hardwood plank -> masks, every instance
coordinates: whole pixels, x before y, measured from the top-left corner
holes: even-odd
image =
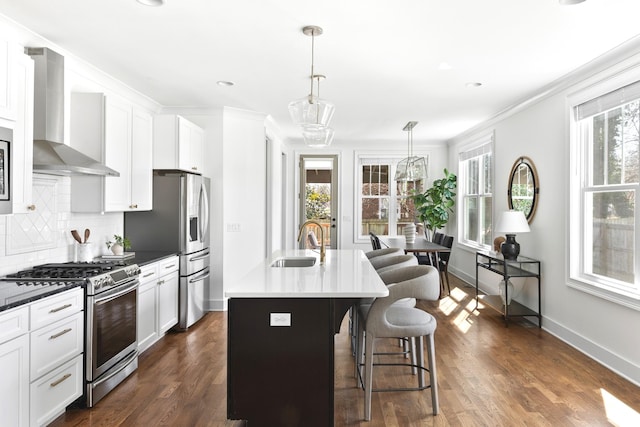
[[[363,392],[356,386],[346,319],[336,337],[335,406],[335,425],[378,427],[401,426],[571,426],[640,425],[640,388],[526,321],[513,321],[507,329],[498,313],[488,308],[474,311],[473,290],[452,275],[452,295],[436,303],[419,302],[419,306],[434,315],[439,322],[435,337],[440,399],[440,415],[432,416],[430,391],[374,393],[372,401],[372,421],[363,421]],[[226,420],[226,313],[210,313],[186,333],[170,333],[142,355],[138,371],[91,409],[70,409],[50,425],[54,427],[80,426],[84,427],[147,426],[151,425],[233,427],[244,426],[243,422]],[[376,368],[374,387],[416,384],[417,378],[398,368]],[[602,389],[631,408],[631,416],[621,420],[609,420],[605,406]],[[396,339],[376,344],[381,351],[399,350]]]

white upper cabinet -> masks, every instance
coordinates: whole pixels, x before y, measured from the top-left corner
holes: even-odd
[[[0,40],[0,118],[11,120],[15,120],[16,116],[16,106],[15,93],[12,81],[13,64],[15,48],[14,44],[4,40]]]
[[[124,100],[99,93],[72,93],[71,98],[70,142],[73,147],[120,173],[120,177],[76,176],[71,177],[71,210],[75,212],[113,212],[143,210],[150,210],[152,206],[152,172],[153,120],[152,115]]]
[[[184,118],[176,115],[160,115],[155,117],[154,124],[154,150],[153,165],[154,169],[174,169],[186,171],[194,173],[202,174],[203,170],[204,138],[204,133],[203,129]]]
[[[34,62],[28,55],[17,52],[15,58],[13,67],[13,85],[16,95],[16,121],[13,136],[13,143],[12,158],[13,164],[12,175],[13,179],[12,186],[12,203],[13,213],[26,213],[37,208],[33,203],[32,198],[33,145],[34,79]]]

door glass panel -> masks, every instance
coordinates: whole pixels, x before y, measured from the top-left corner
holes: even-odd
[[[304,206],[303,221],[312,220],[320,224],[322,231],[316,224],[311,224],[306,227],[305,234],[305,243],[303,247],[308,248],[312,248],[313,242],[309,235],[311,231],[315,236],[316,241],[320,244],[323,237],[326,247],[332,247],[332,222],[333,202],[332,198],[333,190],[333,159],[313,158],[303,158],[304,187],[303,194]]]

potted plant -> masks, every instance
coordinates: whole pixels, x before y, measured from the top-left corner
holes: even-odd
[[[125,250],[131,248],[131,243],[129,239],[118,235],[114,235],[114,241],[107,241],[106,244],[107,248],[111,250],[114,255],[122,255]]]
[[[455,203],[457,180],[456,174],[450,173],[445,167],[444,172],[444,178],[435,180],[430,188],[428,188],[425,192],[412,195],[414,202],[418,220],[424,224],[428,240],[432,240],[434,232],[439,229],[445,226],[449,219],[449,214],[453,212],[453,207]]]

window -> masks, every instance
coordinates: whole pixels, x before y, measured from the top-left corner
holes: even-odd
[[[368,234],[372,232],[379,235],[402,235],[404,226],[415,221],[415,211],[413,200],[405,195],[417,188],[418,191],[423,191],[423,184],[421,180],[416,183],[410,183],[406,189],[402,188],[403,184],[394,181],[396,166],[402,158],[376,158],[364,156],[357,156],[358,160],[356,181],[359,194],[358,200],[356,225],[357,229],[355,235],[358,240],[368,239]]]
[[[459,170],[458,193],[460,198],[459,209],[459,242],[475,247],[490,247],[492,243],[492,167],[493,159],[492,152],[493,136],[489,135],[481,138],[474,143],[474,147],[459,153]]]
[[[640,185],[640,80],[573,106],[572,158],[574,162],[572,168],[576,171],[571,180],[572,203],[570,209],[571,220],[570,233],[571,244],[570,267],[571,280],[603,290],[605,296],[610,293],[640,299],[640,274],[637,259],[640,252],[638,233],[639,214],[635,204]]]

